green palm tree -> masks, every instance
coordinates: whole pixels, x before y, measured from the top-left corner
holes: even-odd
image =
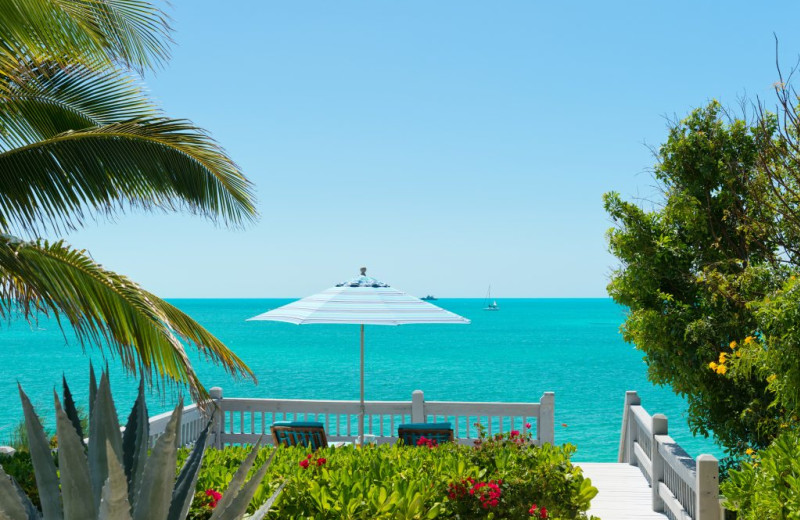
[[[0,318],[54,316],[60,324],[69,323],[83,346],[94,343],[119,358],[128,371],[141,374],[148,380],[185,382],[196,400],[208,396],[188,360],[186,347],[192,346],[236,376],[254,377],[250,369],[229,349],[194,320],[125,277],[103,268],[84,251],[76,249],[62,241],[50,242],[40,239],[43,233],[58,233],[81,227],[87,220],[115,215],[130,208],[165,211],[186,210],[226,225],[241,226],[256,217],[251,184],[217,143],[189,121],[169,119],[146,97],[141,84],[143,74],[167,61],[170,28],[163,12],[145,0],[5,0],[0,11]]]

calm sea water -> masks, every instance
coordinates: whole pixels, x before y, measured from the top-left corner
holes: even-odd
[[[710,440],[691,436],[686,425],[686,403],[667,389],[649,384],[641,353],[622,341],[618,329],[624,318],[624,309],[607,299],[499,299],[500,312],[482,312],[482,299],[441,299],[435,303],[472,320],[470,325],[408,325],[397,327],[367,326],[366,331],[366,395],[368,400],[410,400],[413,389],[422,389],[427,400],[503,401],[537,401],[545,390],[556,392],[556,442],[571,442],[579,448],[575,460],[612,461],[616,458],[625,390],[637,390],[648,412],[667,414],[670,433],[693,457],[703,452],[721,453]],[[285,299],[179,299],[170,301],[192,316],[233,349],[254,370],[259,382],[231,380],[222,370],[193,355],[193,364],[206,386],[222,386],[225,396],[320,399],[358,399],[359,377],[359,326],[335,325],[296,325],[268,322],[245,322],[247,318],[292,301]],[[35,327],[18,321],[0,328],[2,355],[0,396],[0,441],[22,417],[16,386],[17,380],[52,427],[53,390],[65,373],[79,405],[87,403],[89,358],[98,366],[105,362],[98,351],[83,352],[70,334],[63,334],[54,322],[40,321]],[[136,393],[136,381],[126,376],[112,358],[110,363],[114,396],[121,415],[126,417]],[[150,394],[149,405],[152,414],[172,408],[176,400],[175,389]]]

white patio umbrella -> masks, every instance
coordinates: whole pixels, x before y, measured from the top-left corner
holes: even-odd
[[[361,347],[360,362],[360,413],[359,436],[360,444],[364,443],[364,419],[365,415],[364,394],[364,325],[441,324],[469,324],[470,320],[414,297],[366,275],[366,268],[362,267],[360,276],[330,288],[322,292],[299,300],[248,319],[247,321],[278,321],[296,324],[360,324]]]

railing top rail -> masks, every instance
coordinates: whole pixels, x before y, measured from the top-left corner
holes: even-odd
[[[646,432],[648,436],[652,436],[652,418],[647,412],[641,405],[631,405],[630,408],[630,412],[635,420],[638,424],[640,428]]]
[[[696,492],[696,476],[697,472],[696,467],[696,461],[673,439],[668,435],[657,435],[654,437],[658,446],[658,450],[665,462],[681,479],[686,485]]]

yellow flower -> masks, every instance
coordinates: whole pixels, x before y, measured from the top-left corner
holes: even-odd
[[[725,363],[727,360],[728,353],[722,352],[719,356],[719,363]]]
[[[737,358],[742,356],[742,352],[740,349],[738,352],[737,350],[735,354]]]
[[[726,373],[727,369],[727,368],[723,363],[716,368],[716,373],[724,375]]]
[[[749,448],[744,452],[748,455],[752,455],[754,452],[755,451],[751,448]]]
[[[750,344],[755,342],[755,338],[752,336],[747,336],[744,341],[745,345]]]
[[[780,428],[787,428],[788,426],[788,424],[784,423],[783,422],[780,426]]]
[[[777,375],[776,374],[772,374],[766,378],[767,382],[771,383],[775,381],[777,379]]]
[[[793,274],[791,277],[790,275],[790,280],[795,280],[795,276]]]
[[[710,369],[715,370],[716,370],[718,366],[716,362],[713,361],[708,364],[708,365]]]
[[[734,339],[734,341],[730,342],[729,346],[731,349],[735,349],[737,347],[737,343]]]

